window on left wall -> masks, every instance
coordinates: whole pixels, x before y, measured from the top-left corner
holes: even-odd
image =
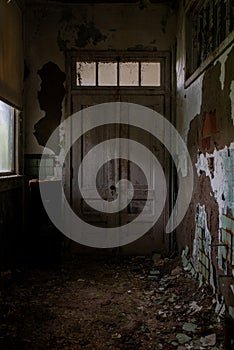
[[[0,175],[6,175],[15,173],[15,154],[16,156],[15,147],[15,132],[16,128],[15,121],[15,109],[9,105],[4,102],[0,100]]]

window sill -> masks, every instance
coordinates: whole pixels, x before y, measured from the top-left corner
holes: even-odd
[[[185,82],[184,87],[187,88],[205,71],[207,67],[213,63],[226,49],[234,43],[234,31],[232,31],[227,37],[214,52],[209,55],[209,56],[192,74]]]
[[[5,191],[6,191],[22,187],[23,181],[23,176],[21,175],[0,175],[0,192]]]

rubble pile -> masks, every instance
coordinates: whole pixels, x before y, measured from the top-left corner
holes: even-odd
[[[170,350],[202,349],[219,350],[223,349],[223,322],[215,313],[215,300],[211,291],[207,285],[201,285],[185,271],[180,258],[170,259],[161,259],[160,254],[154,253],[151,257],[139,256],[131,257],[117,256],[95,257],[90,256],[74,258],[54,268],[26,268],[6,273],[1,275],[0,314],[0,349],[35,349],[78,349],[103,350],[107,349]]]

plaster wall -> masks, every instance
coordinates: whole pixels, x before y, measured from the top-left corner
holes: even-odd
[[[79,52],[83,50],[129,51],[170,51],[175,42],[176,26],[176,20],[175,11],[169,5],[155,4],[149,4],[144,9],[137,4],[109,4],[87,5],[67,5],[35,4],[27,5],[26,12],[26,55],[25,59],[27,76],[25,82],[25,115],[26,119],[25,126],[26,137],[25,142],[25,154],[41,154],[43,149],[34,134],[35,124],[45,115],[38,100],[38,92],[42,87],[38,71],[49,62],[55,64],[62,72],[66,72],[65,63],[65,55],[68,50],[75,50]],[[61,102],[61,120],[65,115],[65,105],[66,97]],[[64,80],[64,88],[68,88]]]
[[[185,14],[183,8],[180,13],[180,19],[178,29],[177,64],[177,127],[188,146],[194,169],[194,184],[192,200],[185,218],[177,231],[178,250],[182,251],[186,245],[189,249],[191,263],[190,268],[193,274],[197,274],[200,280],[209,283],[218,297],[226,304],[230,313],[234,318],[234,296],[232,287],[234,272],[233,268],[234,244],[234,131],[233,114],[234,50],[234,45],[230,42],[225,50],[186,88],[185,83],[186,57],[185,36]]]

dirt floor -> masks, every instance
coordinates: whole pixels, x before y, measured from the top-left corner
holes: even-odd
[[[181,266],[180,258],[159,260],[156,264],[151,258],[139,257],[109,257],[104,258],[96,257],[81,257],[65,262],[57,267],[24,269],[3,273],[1,278],[0,313],[0,350],[17,349],[44,350],[51,349],[125,349],[140,349],[144,350],[151,349],[179,349],[223,349],[223,330],[222,321],[218,321],[214,311],[215,304],[213,295],[209,289],[203,286],[199,288],[198,282],[186,275]]]

